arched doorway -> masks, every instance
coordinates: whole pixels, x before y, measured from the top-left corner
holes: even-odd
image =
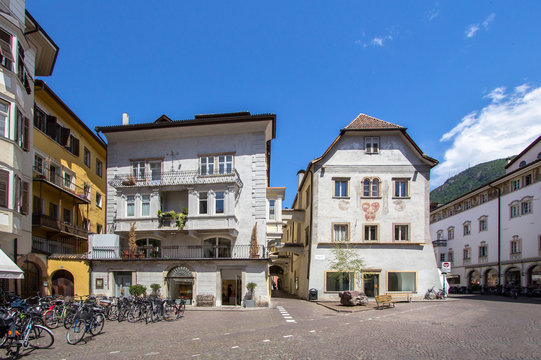
[[[530,286],[534,286],[541,287],[541,265],[538,265],[531,267],[528,274],[528,285]]]
[[[41,288],[41,276],[39,268],[35,263],[29,261],[25,261],[21,268],[24,273],[24,278],[22,281],[21,295],[23,298],[35,296],[39,293],[41,294],[40,290]]]
[[[521,284],[521,273],[519,268],[515,267],[510,267],[512,268],[507,269],[505,276],[505,285],[508,286],[520,286]]]
[[[282,267],[277,265],[271,265],[269,269],[269,275],[271,279],[271,289],[274,290],[280,290],[281,288],[282,280],[283,282],[282,277],[284,273],[284,271]]]
[[[74,296],[74,278],[72,274],[68,271],[64,270],[57,270],[52,276],[52,291],[53,295],[70,296]]]
[[[485,286],[488,287],[494,287],[498,286],[498,272],[494,269],[491,268],[485,272]]]
[[[193,301],[193,293],[194,277],[191,270],[184,266],[177,266],[169,271],[166,277],[166,280],[168,288],[168,294],[170,298],[175,299],[184,299],[188,305],[191,305]]]
[[[480,275],[478,271],[474,270],[470,272],[468,276],[468,282],[469,288],[473,291],[478,291],[480,288]]]

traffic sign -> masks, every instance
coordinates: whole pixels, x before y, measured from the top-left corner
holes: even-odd
[[[449,262],[442,262],[441,265],[441,269],[442,273],[447,273],[451,272],[451,263]]]

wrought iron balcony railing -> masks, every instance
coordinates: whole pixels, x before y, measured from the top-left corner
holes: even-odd
[[[32,226],[39,226],[54,230],[69,235],[71,235],[86,239],[88,236],[88,230],[84,228],[55,219],[45,215],[39,214],[33,214],[32,219]]]
[[[249,245],[221,246],[182,246],[171,245],[159,247],[139,247],[134,251],[130,251],[129,247],[117,246],[101,246],[93,247],[91,251],[91,258],[94,260],[130,260],[153,259],[159,260],[176,259],[263,259],[267,257],[265,250],[265,246],[261,245],[253,247]]]
[[[447,247],[447,240],[437,240],[433,241],[433,246],[436,247]]]
[[[38,237],[36,236],[32,236],[32,251],[47,254],[84,254],[88,252],[88,241],[86,240],[76,238],[74,239],[66,239],[54,240]]]
[[[198,170],[176,171],[172,171],[149,174],[145,174],[144,176],[136,176],[131,173],[127,173],[115,174],[108,184],[116,188],[125,187],[159,186],[178,185],[216,184],[235,183],[240,189],[243,184],[236,169],[231,173],[227,174],[205,175],[201,175]]]

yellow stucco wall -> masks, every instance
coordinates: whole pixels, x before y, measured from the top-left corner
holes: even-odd
[[[87,260],[70,260],[64,259],[60,260],[52,259],[48,259],[48,284],[49,294],[52,294],[52,275],[59,270],[65,270],[71,273],[74,278],[74,295],[88,295],[90,290],[89,291],[90,268]]]

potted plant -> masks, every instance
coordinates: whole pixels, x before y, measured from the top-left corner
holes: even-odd
[[[134,284],[136,285],[131,285],[129,288],[130,295],[134,297],[138,297],[146,294],[147,289],[145,286],[138,284]]]
[[[127,186],[132,186],[136,184],[136,180],[134,176],[133,175],[129,175],[122,181],[122,185]]]
[[[244,303],[245,307],[255,307],[254,293],[256,288],[257,284],[253,282],[249,282],[246,286],[247,290],[248,290],[245,296],[245,298]]]
[[[150,287],[152,290],[152,295],[157,296],[159,295],[159,293],[161,286],[159,284],[155,283],[154,283],[150,285]]]

